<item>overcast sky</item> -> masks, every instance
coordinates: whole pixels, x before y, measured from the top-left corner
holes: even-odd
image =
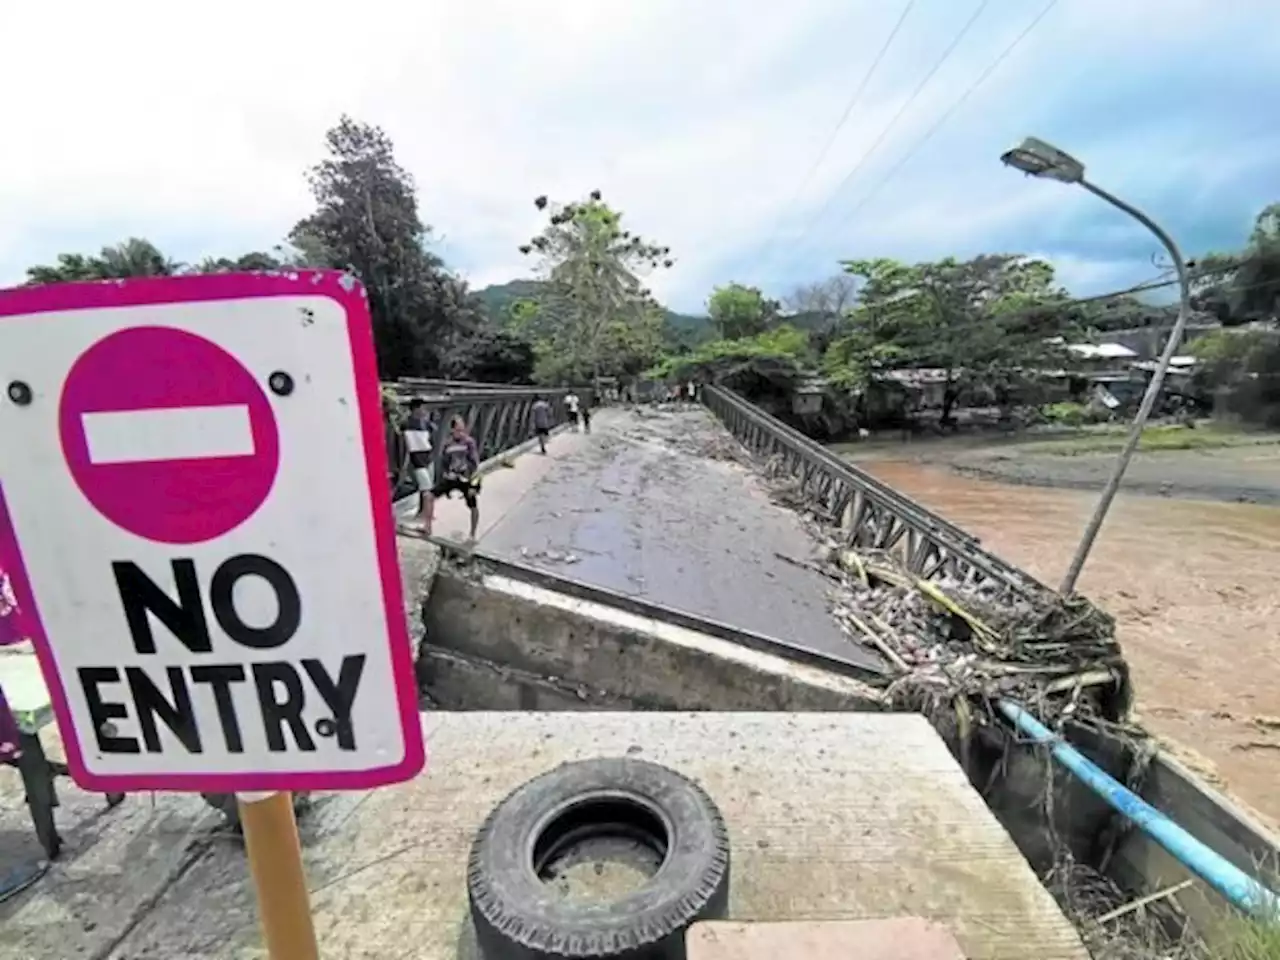
[[[28,265],[139,235],[182,261],[272,247],[311,206],[302,172],[320,157],[324,132],[342,112],[384,126],[418,185],[422,215],[436,230],[438,253],[477,285],[513,279],[528,269],[516,248],[540,225],[532,197],[577,198],[598,187],[640,233],[672,248],[679,262],[654,285],[674,309],[700,310],[711,287],[735,279],[775,293],[834,272],[838,259],[877,256],[923,259],[988,250],[1023,251],[1048,257],[1067,286],[1082,295],[1153,277],[1155,244],[1142,230],[1079,189],[1024,178],[999,166],[998,154],[1026,134],[1036,134],[1083,158],[1093,179],[1143,207],[1173,230],[1191,254],[1240,245],[1258,208],[1280,198],[1280,3],[1268,0],[918,0],[816,172],[808,175],[907,3],[901,0],[350,0],[222,0],[214,5],[133,0],[7,3],[0,57],[0,105],[6,126],[0,157],[0,284],[21,281]],[[981,85],[972,86],[1047,5],[1049,12]],[[909,98],[980,7],[981,13],[918,96]],[[920,140],[967,93],[966,98],[929,140]]]

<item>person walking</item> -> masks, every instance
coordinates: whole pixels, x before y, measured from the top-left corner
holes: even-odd
[[[435,424],[428,413],[425,399],[417,397],[410,402],[408,416],[403,424],[402,431],[412,471],[419,493],[418,518],[424,517],[427,497],[434,484],[433,469],[431,454]]]
[[[479,519],[478,496],[480,488],[478,447],[463,418],[459,416],[453,418],[449,435],[442,447],[442,475],[424,498],[423,530],[426,535],[431,536],[433,526],[435,499],[442,496],[447,497],[456,491],[460,493],[470,512],[469,542],[475,542]]]
[[[541,394],[535,395],[532,411],[534,430],[538,441],[541,454],[546,455],[547,450],[546,443],[550,432],[552,417],[550,405]]]
[[[564,398],[564,402],[569,422],[571,423],[575,432],[579,431],[580,411],[580,398],[571,390]]]
[[[587,398],[581,401],[580,406],[580,414],[583,426],[584,433],[589,434],[591,421],[591,397],[589,393]]]

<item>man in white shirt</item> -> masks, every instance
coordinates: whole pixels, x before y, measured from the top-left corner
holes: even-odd
[[[410,465],[419,491],[419,504],[418,517],[425,515],[425,499],[434,486],[432,459],[432,442],[435,426],[427,411],[426,402],[420,398],[415,398],[410,402],[408,415],[403,426],[403,434],[410,461]]]
[[[573,426],[574,431],[578,432],[580,428],[580,400],[576,393],[571,391],[564,397],[564,402],[569,421]]]

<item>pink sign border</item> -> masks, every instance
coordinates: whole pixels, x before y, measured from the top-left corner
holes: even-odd
[[[301,773],[268,770],[251,773],[96,775],[86,769],[78,735],[72,723],[68,702],[39,613],[0,485],[0,555],[10,558],[9,572],[26,632],[31,636],[64,741],[69,769],[78,786],[97,792],[180,791],[219,793],[252,791],[361,790],[402,782],[415,776],[425,767],[426,756],[417,701],[417,688],[403,601],[390,490],[385,475],[386,454],[381,399],[371,322],[364,287],[351,277],[338,271],[302,270],[278,273],[201,275],[38,286],[0,290],[0,322],[11,316],[64,311],[286,296],[323,296],[335,301],[344,311],[352,357],[369,490],[371,513],[405,754],[395,765],[362,770]]]

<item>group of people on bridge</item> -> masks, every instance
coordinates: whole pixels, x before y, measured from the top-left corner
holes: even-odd
[[[434,455],[433,441],[437,427],[424,398],[413,398],[402,429],[410,464],[419,494],[419,508],[415,518],[421,522],[424,535],[431,536],[436,498],[460,494],[470,513],[469,540],[475,541],[479,522],[479,497],[481,486],[479,447],[464,417],[456,415],[450,420],[450,429],[443,442],[438,461]],[[554,418],[550,403],[540,394],[535,396],[532,408],[532,425],[541,453],[545,456]],[[590,408],[572,390],[563,399],[567,419],[573,430],[590,432]]]

